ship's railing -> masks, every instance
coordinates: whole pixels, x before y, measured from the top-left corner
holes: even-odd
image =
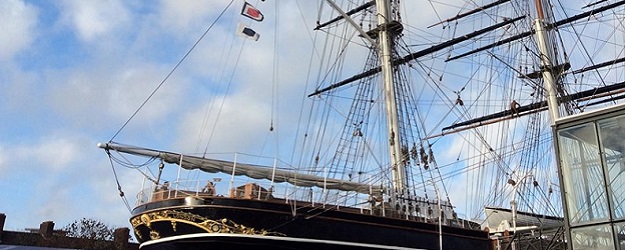
[[[331,194],[323,190],[316,190],[312,188],[302,189],[291,189],[277,188],[277,185],[272,188],[262,185],[258,182],[239,182],[235,184],[235,188],[228,189],[228,183],[217,181],[213,179],[179,180],[174,180],[168,185],[152,185],[148,188],[143,189],[137,196],[137,205],[167,199],[186,197],[192,196],[197,197],[226,196],[231,198],[263,200],[290,203],[295,202],[301,205],[326,209],[348,210],[365,214],[425,222],[438,224],[438,215],[442,215],[441,224],[450,226],[479,229],[479,224],[458,218],[454,213],[450,204],[444,200],[441,204],[442,213],[438,210],[437,201],[424,199],[415,199],[412,206],[407,213],[405,208],[396,208],[384,200],[388,199],[383,196],[374,197],[374,196],[365,197],[361,194],[345,194],[341,195],[337,193]],[[319,197],[327,197],[327,202],[321,202]]]
[[[160,185],[156,185],[152,184],[147,188],[142,189],[137,195],[136,200],[136,205],[139,205],[160,200],[178,197],[199,196],[212,196],[223,195],[217,193],[216,187],[212,180],[176,180],[171,182],[168,181]]]
[[[329,209],[348,210],[377,216],[390,217],[427,222],[437,224],[441,215],[441,224],[459,227],[467,227],[474,228],[479,226],[472,222],[460,219],[455,214],[451,205],[445,201],[441,201],[440,211],[436,199],[427,199],[415,197],[404,202],[402,206],[390,203],[389,194],[372,192],[369,194],[327,189],[315,187],[298,187],[285,183],[278,183],[264,179],[256,179],[230,174],[221,174],[207,173],[196,170],[181,170],[191,174],[176,172],[176,178],[171,179],[164,177],[158,181],[147,178],[142,189],[137,195],[136,205],[167,199],[194,196],[200,197],[215,196],[220,196],[243,199],[270,200],[274,202],[283,202],[287,203],[294,202],[308,206]]]

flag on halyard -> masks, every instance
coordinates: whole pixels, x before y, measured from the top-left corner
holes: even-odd
[[[253,20],[261,22],[264,18],[264,15],[256,8],[250,4],[246,2],[244,2],[244,5],[241,12],[242,15],[247,17]]]
[[[239,23],[237,31],[237,33],[253,40],[256,41],[259,39],[260,35],[250,28],[246,26],[243,24]]]

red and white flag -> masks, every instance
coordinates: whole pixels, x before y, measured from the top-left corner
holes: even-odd
[[[247,17],[251,19],[259,22],[263,20],[264,18],[263,14],[260,11],[250,4],[246,2],[244,2],[244,5],[241,12],[242,15]]]

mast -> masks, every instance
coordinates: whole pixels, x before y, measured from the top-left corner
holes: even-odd
[[[555,120],[560,117],[559,110],[559,106],[557,98],[557,89],[556,84],[560,74],[554,70],[553,59],[554,54],[552,48],[548,44],[549,40],[547,28],[545,24],[544,15],[542,4],[542,0],[535,0],[538,18],[534,20],[537,41],[540,52],[542,75],[547,96],[547,100],[548,108],[551,120],[551,126],[555,125]],[[556,74],[554,77],[554,71]]]
[[[387,128],[388,132],[391,169],[393,181],[394,191],[400,194],[405,190],[406,184],[405,167],[402,160],[401,143],[401,137],[398,114],[395,85],[393,76],[392,55],[393,38],[388,29],[391,20],[390,11],[390,0],[376,0],[379,37],[379,47],[380,52],[381,68],[383,79],[383,88],[385,100],[385,106],[387,117]]]

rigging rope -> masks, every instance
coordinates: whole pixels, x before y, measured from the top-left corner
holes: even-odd
[[[128,119],[121,127],[112,137],[109,141],[110,142],[119,134],[148,102],[162,86],[176,70],[182,63],[187,57],[195,48],[222,16],[235,0],[231,0],[229,4],[226,7],[211,24],[206,30],[196,41],[191,47],[183,56],[172,69],[143,102]]]
[[[225,96],[229,93],[233,78],[238,67],[243,51],[243,47],[241,47],[232,68],[232,72],[227,83],[227,85],[223,95],[224,96],[221,100],[221,103],[219,108],[215,119],[215,124],[219,120],[226,100],[225,101]],[[204,154],[203,157],[205,157],[208,151],[211,139],[216,130],[217,126],[213,126],[208,138],[203,154]],[[246,40],[242,41],[245,45]]]
[[[109,150],[107,149],[106,148],[106,152],[109,157],[109,159],[111,166],[112,171],[114,175],[120,197],[126,206],[130,214],[131,211],[131,208],[127,199],[125,196],[119,181],[118,175],[117,174],[112,160],[113,158]]]
[[[275,117],[278,110],[279,102],[279,73],[279,68],[280,64],[279,61],[280,55],[279,57],[277,53],[279,46],[279,31],[278,24],[280,23],[279,16],[280,15],[276,15],[274,25],[274,44],[273,48],[274,50],[272,54],[273,58],[272,62],[273,62],[272,78],[271,109],[270,133],[274,131],[276,119]],[[275,130],[274,136],[275,158],[278,159],[279,157],[279,132]],[[277,3],[274,5],[275,9],[275,13],[279,13],[279,4]]]
[[[138,113],[164,84],[188,56],[196,47],[199,43],[208,33],[217,22],[231,5],[235,0],[231,0],[230,2],[207,29],[196,41],[191,47],[176,64],[172,69],[150,94],[135,111],[128,119],[116,132],[111,138],[108,142],[112,142]],[[106,152],[109,157],[110,162],[112,171],[114,175],[117,186],[118,191],[121,198],[127,208],[129,212],[131,212],[131,208],[129,203],[123,191],[117,174],[113,162],[113,158],[108,149],[107,148]]]

